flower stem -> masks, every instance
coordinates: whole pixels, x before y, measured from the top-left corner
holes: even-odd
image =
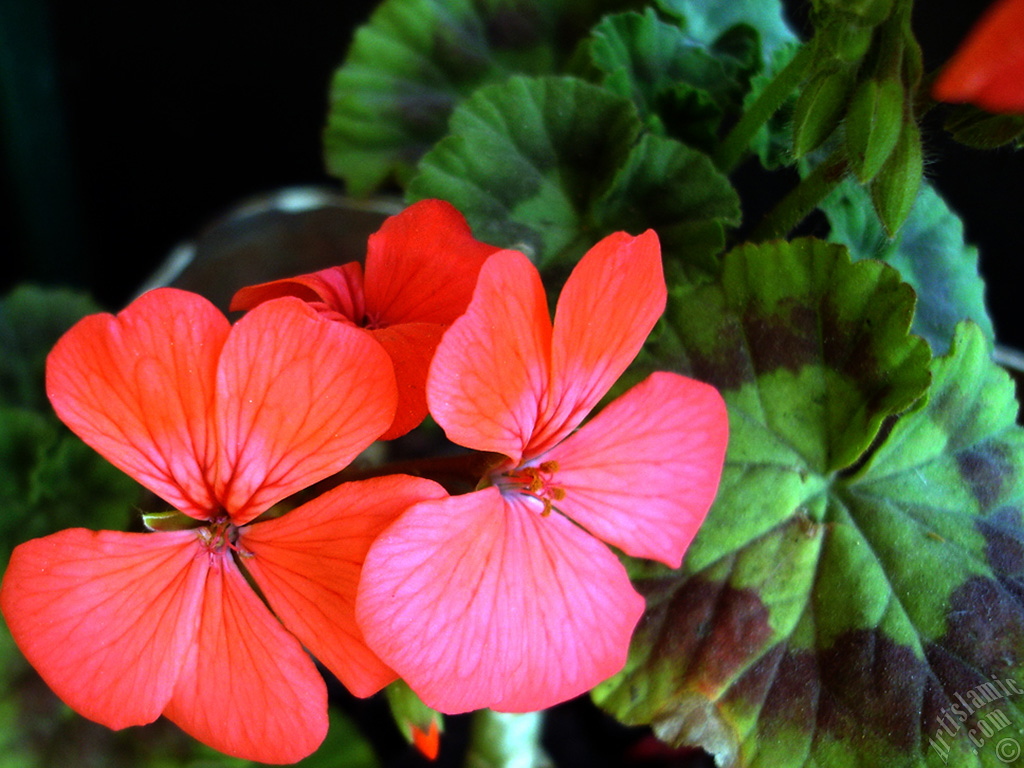
[[[514,713],[499,713],[489,710],[480,710],[473,715],[469,745],[464,764],[465,768],[553,768],[553,764],[540,745],[544,712]]]
[[[775,114],[795,88],[804,80],[813,58],[813,44],[805,43],[786,66],[777,74],[750,106],[716,150],[714,157],[715,164],[723,173],[728,174],[739,164],[758,130]]]
[[[843,151],[839,150],[828,157],[818,165],[767,214],[751,233],[750,241],[759,242],[786,237],[814,208],[837,187],[848,171],[848,161]]]

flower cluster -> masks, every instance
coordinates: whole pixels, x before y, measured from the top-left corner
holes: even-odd
[[[273,763],[294,762],[314,751],[327,733],[327,691],[310,653],[357,696],[368,696],[401,676],[428,706],[449,714],[487,707],[503,711],[538,710],[581,693],[620,670],[645,605],[610,546],[678,567],[716,492],[728,436],[724,404],[715,389],[677,374],[656,372],[583,422],[636,356],[666,304],[659,245],[655,233],[607,236],[581,260],[561,292],[553,323],[538,271],[523,255],[478,243],[452,206],[426,200],[395,216],[370,240],[366,261],[241,290],[232,307],[249,311],[233,325],[202,297],[170,288],[148,292],[119,314],[86,317],[60,340],[47,360],[47,391],[57,415],[89,445],[176,510],[144,517],[149,533],[67,530],[17,546],[0,589],[0,608],[20,649],[54,691],[75,711],[114,729],[167,717],[197,739],[231,755]],[[405,434],[430,412],[451,441],[489,457],[476,491],[454,496],[429,478],[390,474],[340,484],[291,510],[288,497],[339,472],[375,440]]]

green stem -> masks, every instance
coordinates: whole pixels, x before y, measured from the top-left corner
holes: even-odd
[[[806,43],[797,52],[793,59],[777,74],[743,115],[717,149],[714,156],[715,165],[725,174],[730,173],[741,161],[758,130],[774,115],[797,86],[804,80],[813,60],[813,43]]]
[[[843,151],[839,150],[818,165],[770,211],[751,233],[750,240],[756,242],[786,237],[815,207],[837,187],[848,171],[848,162]]]
[[[480,710],[473,715],[469,745],[464,764],[465,768],[553,768],[553,764],[540,745],[544,712],[534,712],[514,714]]]

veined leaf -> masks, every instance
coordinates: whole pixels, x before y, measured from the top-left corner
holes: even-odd
[[[700,266],[723,246],[722,226],[739,220],[739,202],[734,190],[703,153],[664,137],[645,135],[632,102],[577,78],[557,77],[513,78],[501,85],[484,87],[459,107],[451,118],[451,133],[425,156],[409,189],[412,199],[436,197],[448,200],[463,212],[480,240],[525,251],[541,266],[573,262],[604,235],[623,229],[636,232],[655,226],[677,245],[676,256]]]
[[[449,113],[463,98],[485,83],[499,82],[515,73],[540,74],[555,72],[576,43],[602,14],[633,4],[617,0],[409,0],[383,0],[366,25],[358,30],[343,65],[335,72],[330,89],[328,118],[324,136],[326,162],[329,172],[345,180],[350,194],[367,195],[393,177],[403,186],[409,179],[419,158],[445,134]]]

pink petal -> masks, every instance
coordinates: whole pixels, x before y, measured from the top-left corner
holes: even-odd
[[[222,352],[217,382],[217,413],[219,452],[216,487],[218,497],[237,525],[249,521],[281,499],[342,469],[392,424],[396,400],[395,385],[391,361],[381,346],[362,330],[325,319],[297,298],[285,297],[259,305],[236,324]]]
[[[269,300],[286,296],[292,296],[302,299],[333,318],[361,326],[365,316],[365,302],[362,266],[356,261],[308,274],[245,287],[239,290],[233,298],[230,307],[230,311],[249,310]]]
[[[185,513],[204,520],[216,505],[206,479],[215,458],[211,416],[218,356],[229,332],[228,322],[214,306],[198,295],[170,288],[147,292],[115,317],[107,314],[87,316],[68,331],[55,346],[47,360],[47,392],[57,414],[82,439],[115,465]]]
[[[551,334],[551,325],[545,293],[538,272],[525,256],[513,251],[503,251],[492,256],[481,270],[473,300],[466,312],[446,332],[434,356],[427,382],[427,401],[432,415],[453,442],[473,449],[504,454],[518,461],[533,432],[540,403],[548,387]]]
[[[403,323],[421,322],[448,325],[464,311],[472,297],[478,273],[485,260],[499,249],[475,240],[463,216],[450,204],[441,200],[422,200],[387,220],[378,232],[369,238],[366,262],[366,303],[369,326],[378,328]]]
[[[391,440],[407,433],[420,424],[428,413],[426,398],[426,384],[428,372],[435,350],[443,335],[444,326],[427,323],[405,323],[384,328],[368,331],[386,350],[393,362],[398,395],[398,401],[394,420],[391,426],[379,439]]]
[[[551,482],[565,491],[565,498],[555,502],[555,507],[594,534],[632,556],[655,559],[677,568],[712,503],[719,484],[728,437],[728,422],[724,401],[713,387],[673,373],[659,372],[652,375],[604,408],[597,416],[543,457],[543,461],[558,463]]]
[[[605,237],[583,257],[568,279],[558,301],[552,340],[552,385],[547,403],[526,455],[535,456],[552,447],[579,425],[636,357],[665,307],[666,287],[662,269],[660,247],[656,234],[649,230],[636,238],[622,232]]]
[[[542,518],[535,509],[512,499],[508,504],[495,487],[469,494],[415,505],[377,539],[367,555],[356,608],[357,619],[371,648],[405,680],[428,706],[449,714],[487,707],[501,711],[529,711],[544,708],[578,695],[620,670],[625,661],[631,634],[644,608],[643,599],[633,590],[622,565],[604,545],[556,513]]]
[[[181,674],[164,715],[192,736],[225,754],[268,763],[292,763],[314,752],[327,733],[327,689],[318,671],[297,640],[284,630],[249,586],[226,552],[206,555],[209,562],[198,632],[189,652],[175,659]]]
[[[193,531],[141,534],[71,529],[21,544],[14,550],[0,590],[0,606],[16,644],[56,694],[81,715],[114,729],[152,722],[160,715],[172,695],[181,665],[196,634],[207,560]]]
[[[405,476],[388,476],[360,482],[345,483],[277,519],[257,523],[240,529],[239,545],[253,555],[243,563],[284,625],[356,696],[367,697],[395,679],[396,674],[368,649],[355,621],[356,591],[365,555],[377,535],[413,503],[445,496],[444,488],[429,480]]]

